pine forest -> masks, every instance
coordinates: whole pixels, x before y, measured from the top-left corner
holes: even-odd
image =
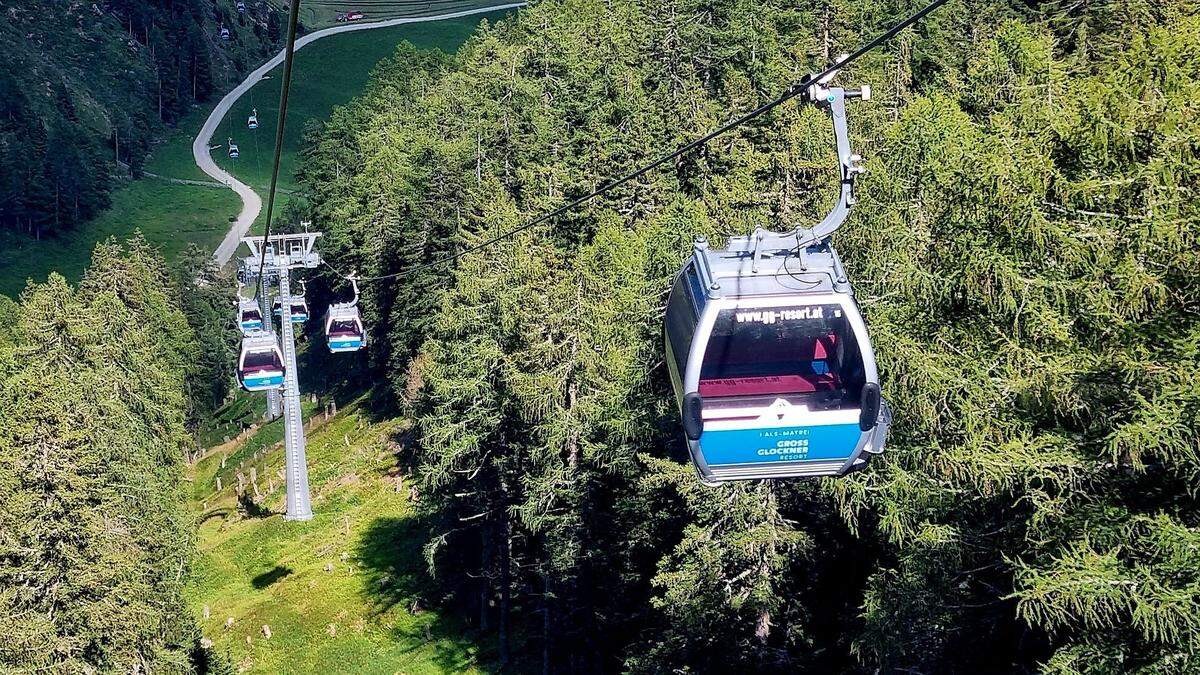
[[[835,86],[871,90],[845,106],[853,152],[862,157],[852,213],[831,240],[855,292],[892,420],[885,450],[846,476],[702,483],[693,466],[664,330],[672,287],[701,235],[716,248],[759,227],[779,233],[814,227],[838,201],[843,182],[829,111],[798,96],[551,218],[539,218],[777,98],[925,6],[888,0],[537,0],[497,18],[487,15],[457,50],[401,43],[348,103],[302,125],[287,193],[251,234],[319,231],[320,264],[304,277],[309,321],[298,326],[301,401],[308,430],[312,467],[314,523],[351,537],[350,506],[404,519],[404,527],[359,546],[406,553],[353,591],[381,627],[373,649],[399,640],[398,615],[430,622],[407,638],[428,646],[441,633],[466,641],[466,661],[344,660],[323,668],[289,661],[325,643],[301,641],[250,612],[245,642],[207,591],[218,532],[275,537],[316,551],[311,573],[287,561],[296,589],[316,606],[344,601],[320,583],[364,561],[321,547],[313,524],[286,522],[270,462],[271,492],[233,480],[223,457],[249,426],[209,433],[240,398],[235,275],[199,246],[170,260],[138,234],[101,243],[78,283],[54,274],[0,305],[0,670],[15,672],[1047,673],[1200,673],[1200,6],[1192,0],[951,0],[840,71]],[[119,128],[170,124],[188,104],[222,92],[199,28],[164,29],[187,2],[128,10],[130,38],[156,50],[161,105],[83,139],[87,109],[66,80],[33,95],[16,69],[1,73],[0,118],[0,226],[59,228],[100,208],[112,162],[137,165],[136,151],[111,148]],[[333,305],[354,293],[365,335],[358,354],[331,354]],[[216,490],[242,489],[229,515],[213,519],[218,495],[189,496],[214,479],[196,468],[212,453]],[[331,641],[352,632],[350,619],[312,619],[315,635]],[[263,45],[284,43],[288,6],[279,7]],[[75,202],[67,208],[47,191],[70,177]],[[332,426],[349,414],[374,446]],[[348,485],[365,480],[400,481],[380,494]],[[229,530],[241,518],[263,529]]]

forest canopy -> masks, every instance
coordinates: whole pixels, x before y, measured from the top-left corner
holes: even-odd
[[[1196,191],[1200,169],[1200,19],[1191,1],[1107,0],[1086,4],[956,1],[841,74],[843,85],[871,84],[876,98],[850,107],[851,135],[870,172],[860,183],[859,206],[834,241],[855,283],[896,419],[890,449],[864,472],[839,480],[700,486],[688,466],[664,368],[660,326],[666,292],[695,234],[719,241],[761,225],[781,230],[814,222],[832,202],[836,173],[827,118],[798,104],[785,107],[573,213],[456,261],[367,286],[363,305],[373,334],[372,360],[416,425],[412,458],[422,478],[428,561],[442,599],[497,633],[502,657],[538,659],[547,670],[837,670],[947,672],[1183,672],[1200,667],[1200,516],[1194,487],[1200,466],[1200,263]],[[331,262],[369,277],[406,270],[505,231],[769,99],[918,7],[915,3],[656,0],[545,0],[481,32],[453,58],[405,50],[380,67],[369,91],[314,135],[301,174]]]
[[[208,392],[192,392],[191,376],[202,368],[211,344],[197,341],[197,332],[176,300],[180,292],[168,277],[162,257],[138,237],[122,245],[110,241],[96,247],[92,264],[76,288],[54,273],[45,284],[30,284],[17,304],[0,295],[0,505],[0,657],[6,672],[187,672],[197,668],[199,629],[182,596],[193,549],[193,520],[183,507],[183,461],[195,444],[187,424],[195,395],[203,401]]]

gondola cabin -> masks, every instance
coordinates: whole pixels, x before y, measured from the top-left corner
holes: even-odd
[[[255,332],[264,330],[263,317],[258,303],[255,299],[241,298],[238,303],[239,327],[244,335],[248,335]]]
[[[220,38],[225,41],[229,41],[231,37],[230,30],[226,27],[220,27]]]
[[[306,300],[302,297],[293,296],[288,304],[291,323],[303,323],[307,321],[309,316],[309,312]],[[274,313],[277,317],[282,315],[282,309],[281,298],[277,297],[274,300]]]
[[[284,384],[285,369],[282,353],[273,334],[261,332],[243,337],[238,365],[238,377],[242,387],[248,391],[258,391],[283,388]]]
[[[237,144],[230,140],[228,144],[228,157],[231,159],[236,159],[240,157],[240,152]]]
[[[892,414],[881,398],[875,361],[867,330],[835,250],[826,242],[795,253],[785,249],[761,258],[753,252],[752,237],[731,239],[729,250],[709,250],[704,239],[698,239],[693,256],[675,280],[668,302],[665,329],[668,368],[681,412],[689,451],[702,480],[707,484],[738,480],[842,475],[865,467],[869,456],[882,451]]]
[[[330,306],[325,322],[325,331],[329,350],[334,353],[358,351],[366,346],[366,336],[362,321],[357,307],[353,305],[341,304],[335,304]]]
[[[236,8],[239,14],[244,14],[247,8],[245,3],[243,0],[239,0],[236,4]]]
[[[253,130],[257,129],[259,126],[256,109],[255,108],[249,116],[247,123],[248,129]]]

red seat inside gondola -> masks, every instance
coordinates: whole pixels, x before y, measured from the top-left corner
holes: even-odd
[[[838,390],[841,386],[837,357],[837,335],[831,333],[793,343],[782,341],[768,345],[758,343],[756,351],[725,348],[720,355],[720,366],[719,372],[703,373],[699,383],[699,393],[703,398],[784,394],[803,394]],[[720,345],[710,345],[711,350]],[[704,377],[709,374],[720,376]]]
[[[328,334],[329,336],[357,336],[361,335],[361,331],[358,327],[357,323],[353,321],[332,321]]]

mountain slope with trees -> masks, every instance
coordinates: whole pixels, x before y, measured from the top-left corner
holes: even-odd
[[[99,3],[76,3],[65,0],[5,0],[0,3],[0,149],[0,228],[37,237],[64,233],[106,208],[115,179],[123,175],[138,177],[148,152],[165,128],[174,124],[196,104],[208,99],[263,58],[281,41],[281,12],[264,2],[250,2],[246,14],[238,14],[231,4],[194,0],[112,1]],[[220,39],[221,26],[231,29],[230,40]]]
[[[859,206],[835,241],[856,284],[897,419],[889,451],[863,473],[838,480],[700,486],[691,474],[662,362],[661,317],[666,291],[695,234],[719,241],[763,223],[780,230],[813,222],[832,201],[836,176],[827,121],[819,111],[791,104],[569,215],[457,261],[366,287],[363,306],[374,337],[371,358],[416,423],[412,462],[422,479],[428,562],[445,600],[496,633],[502,661],[518,627],[546,670],[835,670],[949,672],[1185,672],[1195,669],[1200,620],[1200,510],[1193,486],[1200,464],[1200,275],[1195,192],[1200,174],[1200,19],[1192,2],[992,3],[958,0],[840,76],[846,85],[872,84],[877,97],[850,110],[851,132],[872,173],[862,179]],[[336,114],[312,143],[302,175],[330,262],[368,277],[405,270],[496,235],[768,99],[917,7],[907,3],[548,0],[479,33],[454,59],[399,57],[381,69],[366,96]]]
[[[110,243],[96,247],[92,265],[76,289],[55,274],[44,284],[29,286],[19,304],[0,299],[4,330],[0,338],[0,504],[0,662],[13,672],[183,672],[207,667],[207,659],[198,649],[199,630],[182,597],[193,552],[192,520],[183,505],[183,460],[195,443],[189,429],[189,383],[210,356],[229,362],[230,351],[211,356],[212,344],[196,342],[197,331],[176,300],[183,291],[172,283],[158,254],[137,238],[124,245]]]

